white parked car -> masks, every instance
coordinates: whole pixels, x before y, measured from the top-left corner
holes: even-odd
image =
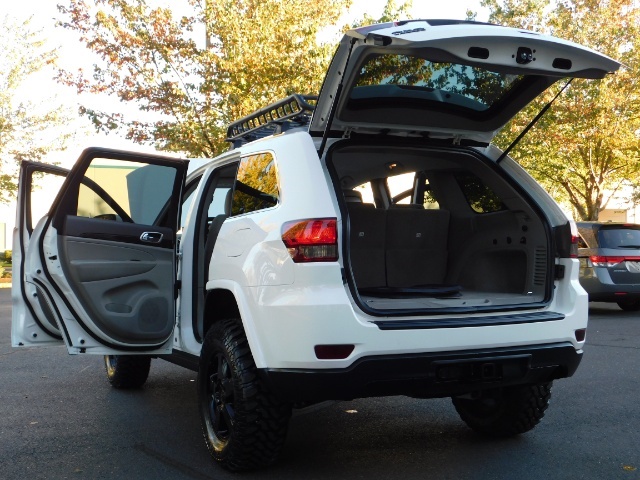
[[[463,420],[477,432],[505,437],[526,432],[538,424],[548,405],[552,381],[571,376],[580,363],[587,325],[587,296],[578,281],[577,230],[546,192],[510,158],[489,144],[496,131],[539,94],[564,77],[601,78],[619,68],[618,62],[579,45],[528,31],[468,22],[419,20],[362,27],[348,32],[341,42],[318,98],[292,96],[229,126],[229,139],[235,147],[187,175],[187,160],[94,148],[85,151],[69,174],[56,167],[26,162],[22,164],[14,255],[15,275],[12,342],[15,347],[65,344],[70,354],[104,354],[108,376],[114,387],[139,387],[146,381],[151,358],[160,358],[197,370],[200,410],[206,442],[214,459],[232,471],[258,467],[274,462],[283,444],[292,408],[320,401],[376,396],[450,397]],[[32,219],[31,188],[35,175],[68,175],[47,216]]]

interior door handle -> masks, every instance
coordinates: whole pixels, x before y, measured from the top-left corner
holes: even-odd
[[[163,237],[163,234],[159,232],[143,232],[140,237],[140,240],[147,243],[151,243],[155,244],[160,243]]]

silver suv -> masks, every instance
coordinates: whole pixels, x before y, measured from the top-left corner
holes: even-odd
[[[35,175],[67,175],[59,168],[24,162],[22,166],[14,259],[15,270],[12,342],[16,347],[64,344],[71,355],[104,354],[108,377],[114,388],[140,387],[147,378],[151,358],[161,358],[198,371],[197,391],[205,440],[214,459],[229,470],[256,468],[273,462],[281,449],[292,409],[315,402],[373,396],[451,397],[462,419],[474,430],[492,436],[518,435],[535,427],[548,407],[552,381],[572,375],[580,363],[587,325],[587,295],[578,283],[577,230],[547,193],[507,155],[489,144],[495,132],[537,95],[563,77],[601,78],[619,67],[619,63],[579,45],[527,31],[477,23],[423,20],[376,25],[351,30],[341,41],[318,98],[291,96],[229,126],[228,137],[234,148],[186,174],[187,160],[100,149],[87,149],[67,177],[47,216],[33,223],[31,184]]]

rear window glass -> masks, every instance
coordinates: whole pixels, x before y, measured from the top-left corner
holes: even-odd
[[[469,205],[474,212],[479,213],[490,213],[507,209],[498,196],[477,177],[471,174],[461,174],[455,176],[457,182]]]
[[[640,249],[640,230],[631,228],[601,228],[598,234],[599,245],[603,248],[617,248]]]
[[[395,101],[404,98],[409,98],[450,104],[477,111],[485,111],[502,98],[523,76],[492,72],[481,68],[452,63],[433,62],[417,57],[405,55],[388,54],[369,57],[361,68],[355,85],[351,92],[350,98],[355,101],[383,97],[391,98]]]

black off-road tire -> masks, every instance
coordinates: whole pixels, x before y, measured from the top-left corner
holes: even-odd
[[[205,336],[201,353],[197,384],[200,413],[204,437],[211,456],[226,469],[234,471],[253,469],[269,465],[277,459],[285,439],[292,406],[279,400],[260,379],[240,319],[219,321],[211,327]]]
[[[480,398],[452,397],[453,403],[462,420],[473,430],[484,435],[495,437],[509,437],[524,433],[534,428],[542,419],[549,404],[551,393],[552,382],[531,385],[508,387],[484,392]]]
[[[151,357],[147,356],[129,355],[104,355],[107,377],[111,385],[116,388],[123,389],[133,389],[142,387],[146,381],[150,372]]]
[[[624,311],[639,311],[640,309],[640,299],[635,299],[633,300],[628,300],[620,301],[616,302],[619,307]]]

